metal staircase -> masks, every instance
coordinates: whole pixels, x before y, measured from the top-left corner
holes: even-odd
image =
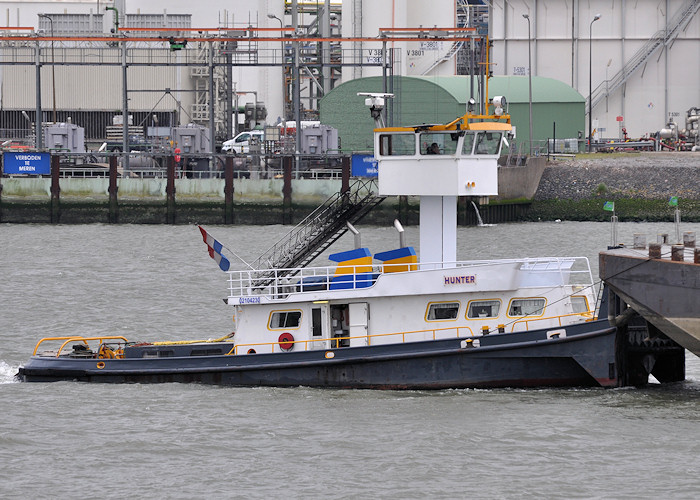
[[[592,91],[592,105],[595,106],[626,83],[630,79],[637,69],[645,65],[649,58],[657,52],[662,46],[671,44],[679,34],[688,24],[700,8],[700,0],[689,0],[668,22],[669,28],[657,31],[628,61],[619,72],[608,81],[604,81]],[[589,99],[586,99],[586,115],[590,108]]]
[[[251,265],[255,269],[270,269],[269,278],[296,274],[300,268],[309,264],[347,231],[346,222],[355,223],[363,217],[385,198],[377,195],[376,180],[358,180],[352,183],[348,191],[333,195],[263,254]],[[267,276],[263,274],[263,279],[255,284],[263,287],[268,284]]]
[[[448,61],[454,57],[455,57],[464,44],[464,41],[455,41],[452,45],[446,54],[439,58],[430,65],[427,69],[422,72],[422,76],[427,74],[443,62]]]

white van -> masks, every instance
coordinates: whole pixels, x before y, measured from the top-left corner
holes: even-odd
[[[221,149],[221,153],[228,153],[245,154],[249,152],[250,143],[250,139],[254,137],[261,143],[264,139],[264,130],[252,130],[237,134],[234,138],[224,142]]]

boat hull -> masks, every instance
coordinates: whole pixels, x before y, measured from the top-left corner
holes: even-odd
[[[376,346],[281,353],[228,356],[195,356],[96,360],[33,356],[18,374],[20,380],[42,382],[64,380],[112,383],[162,383],[166,382],[197,383],[237,386],[298,386],[379,389],[429,389],[563,386],[616,386],[618,382],[616,363],[616,330],[606,321],[596,321],[558,329],[566,332],[559,338],[548,338],[545,330],[478,337],[479,347],[472,347],[463,338]]]

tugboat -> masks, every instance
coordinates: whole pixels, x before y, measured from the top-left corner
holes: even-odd
[[[375,119],[374,145],[378,171],[378,193],[371,192],[363,199],[376,201],[384,196],[405,195],[420,196],[420,254],[405,242],[398,220],[399,244],[396,248],[368,249],[356,238],[356,247],[330,255],[332,266],[276,265],[280,262],[299,262],[295,248],[318,249],[318,234],[303,228],[290,233],[295,244],[277,245],[251,269],[231,270],[221,244],[201,229],[210,254],[228,274],[228,295],[224,300],[233,310],[234,334],[212,341],[137,343],[122,337],[63,337],[42,339],[17,377],[25,381],[76,380],[90,382],[193,382],[239,386],[299,386],[386,389],[429,389],[490,387],[591,386],[614,387],[620,382],[616,357],[616,328],[611,326],[604,311],[597,320],[596,304],[607,302],[598,300],[588,260],[584,257],[462,261],[456,259],[457,200],[461,195],[480,200],[497,194],[498,157],[511,129],[505,97],[494,97],[482,115],[470,108],[465,115],[447,124],[387,128],[381,120],[386,94],[366,94],[365,102]],[[345,202],[353,193],[339,195],[341,209],[325,217],[357,232],[340,214],[349,212]],[[307,224],[320,225],[320,212],[311,215]]]

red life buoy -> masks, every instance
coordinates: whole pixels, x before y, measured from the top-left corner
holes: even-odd
[[[287,351],[291,350],[294,346],[294,338],[291,333],[285,332],[280,335],[278,339],[279,345],[282,350]]]
[[[181,155],[180,157],[181,149],[179,148],[175,148],[174,153],[175,153],[174,157],[174,161],[179,163],[181,160]]]

